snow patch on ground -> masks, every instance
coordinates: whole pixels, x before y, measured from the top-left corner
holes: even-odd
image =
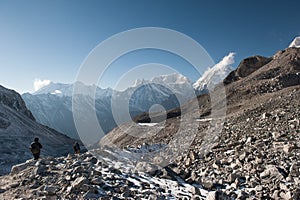
[[[147,153],[160,150],[161,149],[167,146],[167,144],[163,144],[162,143],[158,144],[150,144],[152,145],[147,144],[140,146],[136,147],[138,148],[132,147],[128,147],[127,150],[131,152],[138,153]]]
[[[159,123],[138,123],[138,125],[143,126],[150,126],[151,127],[157,125]]]
[[[199,119],[194,120],[200,122],[205,122],[210,121],[213,119],[211,118],[203,118]]]

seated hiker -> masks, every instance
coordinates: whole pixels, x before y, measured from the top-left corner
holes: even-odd
[[[42,146],[39,142],[39,138],[35,137],[37,138],[34,138],[34,142],[31,143],[30,148],[31,151],[34,157],[34,161],[35,160],[39,159]]]
[[[74,152],[77,154],[81,153],[80,152],[80,146],[78,142],[75,142],[73,146]]]

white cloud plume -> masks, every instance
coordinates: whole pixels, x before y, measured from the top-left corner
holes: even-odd
[[[221,65],[226,66],[234,64],[235,62],[234,58],[235,58],[236,53],[234,52],[230,52],[229,54],[222,59],[222,61],[217,64]]]
[[[231,65],[234,64],[235,60],[234,61],[235,55],[235,53],[234,52],[230,52],[229,54],[222,59],[219,63],[215,64],[212,68],[208,68],[200,78],[195,82],[193,86],[197,89],[200,90],[206,85],[208,88],[212,88],[213,87],[224,79],[233,69]]]
[[[35,79],[33,83],[34,85],[34,91],[36,91],[50,84],[51,82],[52,81],[48,80]]]

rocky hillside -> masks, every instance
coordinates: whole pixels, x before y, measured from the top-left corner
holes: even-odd
[[[23,100],[19,94],[12,90],[10,90],[0,86],[0,138],[1,144],[0,155],[1,153],[0,162],[0,174],[2,175],[8,173],[12,165],[23,162],[32,157],[29,149],[28,148],[34,137],[39,137],[42,144],[43,145],[42,156],[49,155],[57,156],[62,155],[67,155],[68,152],[72,151],[73,140],[45,126],[38,124],[35,120],[31,112],[27,108]]]
[[[19,94],[12,90],[7,89],[0,85],[0,104],[7,106],[18,112],[23,114],[29,118],[33,120],[35,120],[35,119],[32,114],[31,111],[28,110],[25,103],[22,98]]]
[[[260,56],[254,56],[243,60],[239,65],[237,69],[231,72],[224,80],[224,84],[228,84],[238,80],[245,77],[249,75],[253,72],[260,68],[272,60],[271,58],[268,58]]]
[[[299,124],[300,114],[300,48],[289,48],[278,52],[271,58],[256,56],[243,60],[237,69],[224,80],[227,99],[227,114],[222,131],[212,139],[207,131],[211,126],[211,107],[208,95],[202,95],[181,108],[181,114],[190,120],[186,125],[186,135],[190,134],[187,130],[193,126],[198,126],[198,132],[186,156],[179,156],[171,166],[172,170],[185,181],[191,184],[201,185],[208,190],[220,190],[235,199],[239,196],[262,199],[297,199],[300,195],[299,181],[300,169],[299,157],[300,153],[300,128]],[[176,132],[181,121],[179,116],[171,117],[165,121],[158,123],[159,115],[154,115],[156,121],[149,126],[139,123],[128,123],[115,129],[100,142],[101,145],[116,145],[121,149],[143,148],[157,144],[165,146],[169,143]],[[136,117],[135,122],[150,122],[151,118],[144,114],[140,119]],[[152,137],[137,137],[145,132]],[[200,117],[196,112],[200,107]]]

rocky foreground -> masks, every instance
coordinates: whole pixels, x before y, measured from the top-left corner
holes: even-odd
[[[201,146],[202,138],[196,138],[187,157],[178,159],[179,164],[172,169],[178,172],[185,181],[192,184],[201,184],[206,190],[220,190],[233,199],[300,199],[300,127],[299,123],[300,115],[300,86],[287,89],[278,94],[276,97],[270,98],[268,102],[262,104],[254,109],[248,110],[241,114],[229,116],[224,124],[223,130],[219,140],[213,146],[211,150],[205,154],[201,153]],[[280,94],[288,95],[283,98]],[[259,103],[260,101],[252,103]]]
[[[78,155],[70,155],[67,157],[61,157],[57,158],[49,157],[43,158],[39,161],[29,160],[25,163],[14,166],[10,174],[0,178],[0,199],[84,199],[179,199],[202,199],[219,197],[223,194],[214,191],[210,192],[187,183],[174,175],[169,174],[166,169],[159,170],[150,174],[134,171],[118,162],[112,162],[108,159],[98,159],[90,153]]]

